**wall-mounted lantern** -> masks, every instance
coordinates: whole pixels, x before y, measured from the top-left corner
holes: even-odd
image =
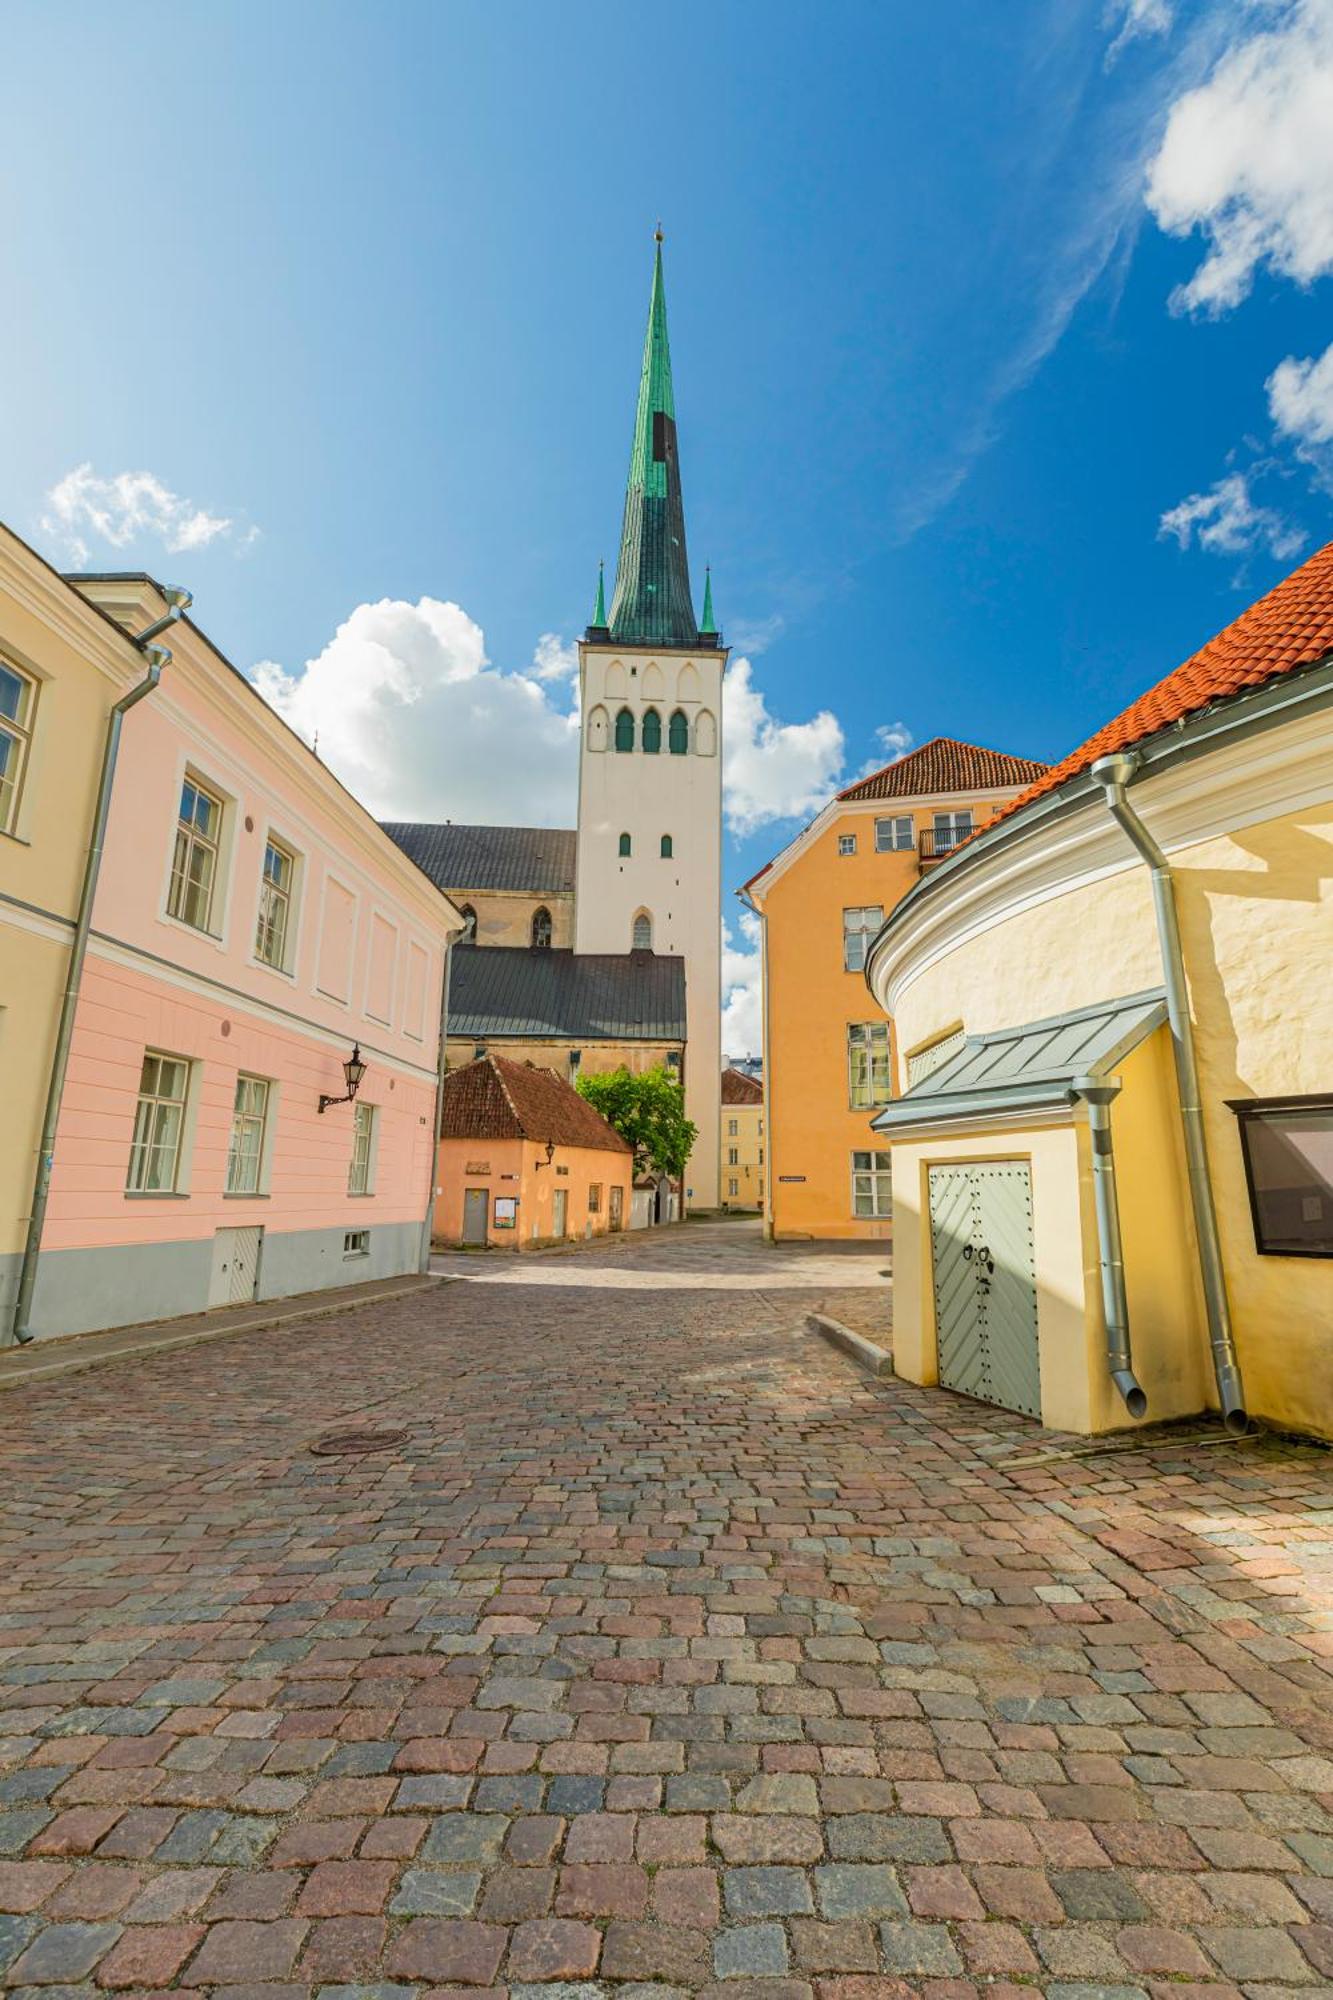
[[[354,1101],[367,1067],[356,1042],[350,1057],[342,1064],[347,1087],[345,1095],[340,1097],[320,1094],[318,1109],[320,1115],[330,1106]]]
[[[537,1160],[534,1164],[538,1171],[544,1163],[548,1168],[551,1164],[556,1150],[556,1142],[548,1140],[545,1147],[545,1160]]]

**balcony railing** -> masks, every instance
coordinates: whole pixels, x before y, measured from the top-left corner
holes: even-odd
[[[943,859],[969,838],[974,829],[969,825],[946,832],[935,828],[921,828],[918,838],[918,849],[920,861],[923,868]]]

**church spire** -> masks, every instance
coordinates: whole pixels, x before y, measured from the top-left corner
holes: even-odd
[[[609,622],[612,639],[625,644],[697,645],[698,635],[689,582],[662,270],[661,230],[657,230],[654,274],[624,511],[623,528]]]
[[[599,569],[595,604],[590,629],[604,631],[607,625],[604,584],[604,563],[599,561]]]

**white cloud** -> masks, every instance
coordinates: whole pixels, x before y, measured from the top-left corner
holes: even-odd
[[[1287,559],[1299,549],[1305,536],[1274,510],[1253,501],[1246,475],[1237,472],[1226,475],[1205,492],[1194,493],[1160,516],[1159,535],[1174,536],[1183,550],[1196,538],[1199,548],[1215,553],[1231,555],[1245,554],[1263,545],[1278,560]]]
[[[1174,309],[1220,314],[1246,297],[1261,266],[1306,286],[1333,270],[1333,0],[1287,0],[1261,9],[1271,25],[1228,49],[1202,84],[1181,96],[1172,107],[1163,140],[1150,168],[1147,201],[1161,228],[1179,236],[1202,229],[1210,246],[1201,266],[1172,299]]]
[[[71,562],[85,564],[97,543],[119,549],[147,541],[159,542],[168,553],[191,552],[233,535],[238,525],[232,517],[213,514],[174,492],[155,475],[147,471],[123,472],[106,478],[97,475],[91,463],[81,464],[63,476],[47,493],[41,529],[58,541]],[[258,530],[251,527],[240,534],[240,546],[247,546],[257,539]]]
[[[1267,382],[1270,415],[1278,431],[1296,440],[1298,454],[1322,469],[1326,477],[1333,474],[1333,343],[1320,356],[1303,360],[1290,356],[1279,364]]]
[[[762,961],[760,947],[760,919],[752,912],[745,909],[738,920],[744,945],[737,944],[727,923],[723,922],[722,981],[723,1008],[721,1042],[724,1057],[756,1055],[762,1052]]]
[[[486,657],[483,631],[457,604],[424,597],[416,604],[389,599],[358,605],[318,656],[296,676],[271,661],[257,665],[252,676],[260,691],[308,742],[318,737],[319,755],[377,817],[510,824],[573,825],[575,812],[578,734],[577,718],[554,707],[546,687],[530,675],[495,671]]]
[[[1144,37],[1166,34],[1173,25],[1174,11],[1172,0],[1113,0],[1107,11],[1107,18],[1119,24],[1118,32],[1108,52],[1107,61],[1109,67],[1129,43]]]
[[[571,680],[577,675],[579,663],[577,645],[573,642],[565,642],[556,634],[548,632],[541,635],[534,650],[532,669],[536,678],[543,681]]]
[[[897,762],[912,748],[914,740],[912,732],[900,721],[877,727],[874,733],[884,762]]]
[[[844,756],[844,734],[834,714],[823,709],[807,722],[783,724],[770,714],[763,694],[753,685],[751,661],[741,656],[730,665],[724,683],[723,782],[727,822],[734,834],[745,835],[772,821],[810,815],[826,801],[841,770]]]

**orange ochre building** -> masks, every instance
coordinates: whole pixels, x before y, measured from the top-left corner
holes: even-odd
[[[632,1148],[577,1091],[551,1070],[489,1054],[448,1075],[444,1083],[433,1234],[436,1242],[480,1248],[521,1249],[602,1235],[629,1227],[633,1174]]]
[[[755,875],[739,893],[762,920],[764,992],[764,1208],[767,1233],[774,1238],[882,1238],[891,1234],[889,1151],[871,1130],[871,1118],[891,1100],[894,1069],[891,1025],[868,994],[864,974],[867,949],[888,913],[923,875],[1049,768],[1040,762],[940,736],[839,792],[783,851]],[[940,1055],[934,1050],[902,1050],[908,1082],[917,1081]]]

